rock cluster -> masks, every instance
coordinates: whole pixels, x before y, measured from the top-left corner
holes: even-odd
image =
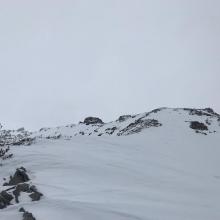
[[[3,184],[4,188],[8,188],[0,192],[0,209],[6,208],[10,205],[12,205],[15,203],[19,203],[19,198],[21,195],[21,193],[27,193],[32,201],[36,201],[40,200],[43,194],[38,191],[36,187],[30,183],[30,179],[25,168],[21,167],[15,170],[14,176],[10,176],[9,180]],[[4,160],[12,158],[13,154],[10,151],[10,145],[29,145],[33,143],[35,139],[31,137],[31,133],[24,130],[24,127],[17,130],[1,130],[2,126],[0,124],[0,159]],[[35,220],[34,216],[30,213],[23,209],[23,220]]]
[[[16,171],[12,177],[11,175],[9,181],[4,183],[3,185],[6,186],[11,186],[8,189],[1,192],[0,193],[0,209],[6,208],[9,205],[11,205],[11,201],[14,199],[16,203],[19,203],[19,198],[21,195],[21,193],[27,193],[29,197],[30,197],[32,201],[36,201],[40,200],[43,195],[43,194],[38,191],[36,187],[30,183],[29,184],[30,179],[25,168],[23,167],[19,167],[21,168],[16,169]]]
[[[0,130],[0,146],[20,145],[29,145],[33,143],[34,140],[35,139],[30,137],[31,133],[27,131],[26,131],[22,128],[23,129],[13,130]]]
[[[123,129],[119,131],[117,135],[119,136],[124,135],[128,135],[141,132],[143,129],[153,127],[159,127],[163,125],[157,120],[153,119],[140,118],[136,120],[134,121],[136,122],[131,123],[126,127]]]
[[[112,135],[117,129],[118,128],[114,126],[114,127],[109,128],[105,129],[105,131],[107,134]]]
[[[20,183],[27,182],[30,180],[26,170],[24,167],[19,167],[21,168],[17,168],[15,174],[12,176],[10,176],[10,179],[8,183],[4,183],[4,186],[11,186],[16,185]]]
[[[188,111],[190,115],[205,116],[218,116],[220,115],[215,112],[214,111],[214,110],[210,108],[198,109],[188,108],[184,108],[185,111]]]

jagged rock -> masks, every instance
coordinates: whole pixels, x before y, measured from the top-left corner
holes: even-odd
[[[19,199],[18,199],[20,195],[20,192],[19,191],[15,189],[13,192],[13,194],[15,197],[15,202],[18,203],[19,203]]]
[[[11,192],[13,192],[11,193],[15,196],[13,197],[12,195],[8,194],[6,194],[7,192],[4,194],[0,194],[1,195],[4,197],[13,199],[14,198],[16,203],[19,203],[19,197],[21,194],[21,192],[24,192],[29,194],[29,197],[33,200],[31,201],[36,201],[40,200],[40,199],[43,195],[42,193],[38,192],[37,188],[36,187],[36,186],[28,184],[29,183],[22,183],[18,184],[6,190]],[[8,196],[10,197],[5,197]],[[11,191],[12,190],[14,191]],[[7,196],[4,196],[5,195]]]
[[[10,185],[17,185],[17,184],[26,182],[30,180],[28,174],[27,176],[26,169],[22,167],[20,168],[18,168],[13,176],[11,176],[8,184],[8,185],[12,186]]]
[[[30,188],[30,189],[33,193],[28,196],[33,200],[31,201],[39,201],[43,195],[42,193],[38,192],[38,191],[35,185],[32,185]]]
[[[128,118],[131,118],[131,115],[123,115],[119,117],[117,121],[122,122],[126,121]]]
[[[104,122],[100,119],[96,117],[89,117],[85,118],[85,119],[83,123],[87,125],[94,124],[104,124]]]
[[[219,116],[219,113],[218,115],[215,111],[214,113],[214,110],[210,108],[200,109],[184,108],[184,110],[189,112],[190,115],[205,116]]]
[[[28,196],[33,200],[31,201],[39,201],[43,195],[42,193],[35,191],[37,192],[34,192]]]
[[[19,184],[16,186],[16,190],[20,192],[31,192],[31,188],[30,190],[31,186],[30,188],[29,184],[25,183],[21,183],[23,184]]]
[[[4,197],[3,198],[0,194],[0,209],[2,209],[6,208],[8,204]]]
[[[190,124],[190,128],[196,130],[200,130],[205,131],[203,130],[208,130],[208,128],[204,123],[196,121],[191,121]]]
[[[35,185],[30,185],[29,183],[25,183],[30,180],[26,172],[27,172],[25,168],[23,167],[21,167],[17,169],[13,177],[11,175],[9,183],[5,184],[5,185],[9,186],[11,185],[13,186],[9,188],[4,191],[0,192],[0,209],[6,208],[8,205],[12,205],[10,203],[14,198],[16,203],[19,203],[19,197],[21,194],[21,192],[27,193],[32,200],[33,201],[39,201],[43,195],[42,193],[38,192],[38,191]],[[32,219],[30,220],[35,219],[31,213],[26,212],[24,208],[20,208],[19,212],[23,212],[23,219],[27,220]]]
[[[32,213],[27,212],[22,206],[19,210],[19,212],[22,212],[23,214],[23,220],[36,220]]]
[[[19,212],[23,212],[24,214],[25,210],[22,206],[19,210]]]
[[[32,192],[38,192],[38,191],[35,185],[34,185],[30,186],[31,193]]]
[[[36,220],[32,213],[26,212],[26,210],[23,214],[23,220]]]
[[[13,196],[6,191],[5,190],[1,192],[1,196],[3,196],[7,201],[11,202],[12,199],[13,201]]]
[[[125,128],[119,131],[117,135],[119,136],[124,135],[128,135],[141,132],[143,129],[151,127],[158,127],[163,125],[157,121],[159,120],[152,119],[148,119],[140,118],[138,119],[134,122],[130,124]]]
[[[16,204],[17,203],[19,203],[19,199],[18,199],[20,195],[21,192],[24,192],[31,193],[32,191],[30,188],[29,184],[25,183],[21,183],[23,184],[18,184],[13,192],[13,194],[15,197]]]
[[[219,114],[215,112],[212,108],[205,108],[204,110],[211,114],[215,116],[220,116]]]
[[[7,191],[2,191],[0,194],[0,209],[6,208],[9,204],[10,206],[10,202],[13,200],[13,196],[6,192]]]
[[[113,126],[115,127],[105,129],[106,133],[110,135],[112,135],[117,129],[117,127]]]

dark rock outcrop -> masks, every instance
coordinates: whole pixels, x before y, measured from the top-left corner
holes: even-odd
[[[14,175],[10,177],[9,183],[6,185],[13,186],[11,185],[16,185],[20,183],[28,182],[30,179],[26,172],[26,169],[22,167],[21,168],[17,168],[15,173]]]
[[[19,203],[19,198],[21,195],[21,193],[27,193],[28,195],[32,200],[33,201],[39,201],[43,195],[43,194],[38,191],[36,186],[29,183],[27,183],[30,179],[25,168],[23,167],[21,167],[17,169],[14,175],[10,177],[9,183],[5,183],[4,186],[11,186],[11,187],[4,191],[0,192],[0,209],[6,208],[9,204],[10,206],[10,202],[14,199],[16,203]]]
[[[9,204],[10,206],[10,202],[13,200],[13,196],[6,191],[2,191],[0,194],[0,209],[6,208]]]
[[[105,129],[105,131],[107,134],[112,135],[117,129],[117,127],[113,126],[115,127]]]
[[[19,212],[25,212],[25,210],[22,206],[19,210]]]
[[[148,119],[140,118],[138,119],[134,122],[130,124],[125,128],[119,131],[117,135],[119,136],[124,135],[128,135],[138,133],[142,131],[143,129],[153,127],[159,127],[163,125],[157,120],[153,119]]]
[[[131,115],[123,115],[119,117],[117,121],[122,122],[123,122],[132,117]]]
[[[43,194],[37,191],[34,192],[29,195],[29,196],[32,200],[33,201],[39,201],[43,195]]]
[[[19,203],[19,197],[21,192],[25,192],[30,193],[32,192],[30,188],[30,185],[26,183],[21,183],[23,184],[18,184],[13,192],[13,194],[15,197],[16,204],[17,203]]]
[[[30,187],[30,191],[32,192],[29,196],[32,200],[33,201],[39,201],[43,195],[43,194],[38,191],[35,185],[33,185]]]
[[[104,124],[104,123],[100,118],[94,117],[89,117],[85,118],[85,119],[83,123],[87,125],[96,124]]]
[[[23,212],[23,220],[36,220],[32,213],[28,212],[22,207],[19,209],[19,212]]]
[[[196,130],[204,131],[208,130],[208,128],[204,123],[196,121],[191,121],[190,124],[190,128]]]
[[[36,220],[32,213],[26,212],[23,214],[23,220]]]
[[[210,108],[198,109],[188,108],[184,108],[184,110],[189,112],[190,115],[205,116],[209,116],[207,117],[213,116],[217,116],[218,118],[219,114],[217,114],[214,110]]]

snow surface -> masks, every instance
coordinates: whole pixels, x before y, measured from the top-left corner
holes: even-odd
[[[137,134],[127,136],[105,135],[99,137],[94,135],[86,136],[73,135],[78,131],[82,131],[84,124],[50,129],[43,132],[52,135],[58,131],[64,136],[73,136],[69,139],[62,138],[55,140],[44,138],[41,130],[41,138],[37,138],[35,144],[28,146],[14,146],[10,149],[14,155],[13,159],[5,161],[0,169],[1,175],[0,186],[4,182],[2,178],[13,174],[17,167],[24,166],[27,170],[32,182],[45,196],[38,202],[30,202],[30,198],[22,197],[21,203],[10,206],[0,211],[0,220],[13,220],[22,219],[22,214],[17,211],[22,206],[28,211],[33,213],[37,220],[56,220],[67,219],[90,220],[195,220],[220,220],[220,214],[220,129],[219,122],[216,117],[211,117],[212,122],[209,128],[208,135],[200,134],[189,128],[189,120],[197,120],[205,123],[207,116],[189,115],[187,111],[167,109],[147,116],[156,119],[163,124],[159,127],[150,127]],[[134,118],[130,118],[124,122],[112,122],[101,127],[102,131],[107,127],[116,126],[121,129],[128,125]],[[138,114],[135,118],[144,116],[147,114]],[[89,132],[91,132],[92,126],[88,126]],[[39,136],[39,132],[34,135]]]
[[[206,124],[207,119],[210,124],[209,127],[209,132],[214,132],[220,129],[220,116],[215,113],[212,114],[207,111],[203,109],[199,111],[205,114],[210,114],[210,116],[202,115],[203,116],[195,115],[191,115],[189,110],[181,109],[175,108],[177,109],[169,108],[161,108],[152,111],[152,112],[145,113],[129,116],[125,121],[119,122],[118,120],[111,122],[102,124],[88,125],[83,123],[66,125],[67,126],[61,126],[54,128],[44,128],[40,129],[40,131],[33,133],[33,137],[48,138],[52,138],[56,139],[56,138],[61,136],[65,139],[69,139],[75,136],[82,135],[97,136],[101,135],[102,136],[109,136],[109,129],[116,128],[115,132],[111,135],[115,136],[120,135],[122,130],[139,119],[147,120],[148,119],[155,119],[159,121],[159,122],[163,124],[163,129],[174,130],[178,129],[180,133],[181,132],[185,132],[190,133],[195,132],[190,129],[188,129],[190,121],[197,121],[197,120]],[[122,135],[129,135],[126,132]]]

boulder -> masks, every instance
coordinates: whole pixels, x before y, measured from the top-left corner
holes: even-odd
[[[208,128],[204,123],[196,121],[191,121],[190,124],[190,128],[196,130],[200,130],[205,131],[203,130],[208,130]]]
[[[24,214],[25,210],[22,206],[19,210],[19,212],[23,212]]]
[[[117,121],[122,122],[126,121],[128,118],[131,118],[131,115],[123,115],[119,117]]]
[[[83,123],[87,125],[94,124],[104,124],[104,123],[100,118],[94,117],[88,117],[86,118],[85,118]]]
[[[22,168],[18,168],[13,176],[11,176],[9,181],[8,185],[17,185],[17,184],[26,182],[30,180],[26,172],[25,168],[21,167]]]
[[[31,201],[39,201],[43,195],[42,193],[35,191],[37,192],[34,192],[28,196],[33,200]]]
[[[23,220],[36,220],[32,213],[26,212],[24,212],[23,215]]]
[[[7,191],[2,191],[0,194],[0,209],[6,208],[9,204],[10,206],[10,202],[13,200],[13,196],[6,192]]]

